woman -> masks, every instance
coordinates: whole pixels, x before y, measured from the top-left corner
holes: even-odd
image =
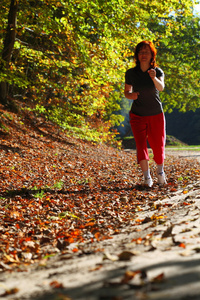
[[[165,146],[165,119],[161,101],[158,93],[164,89],[164,73],[156,64],[156,54],[157,52],[152,42],[148,41],[142,41],[135,47],[135,58],[136,66],[128,70],[125,75],[125,97],[129,99],[133,100],[130,113],[130,124],[135,139],[137,151],[137,159],[144,176],[144,184],[149,187],[153,186],[153,182],[149,168],[149,158],[147,144],[147,139],[153,152],[154,160],[157,165],[157,172],[158,184],[162,185],[166,183],[166,180],[164,170]]]

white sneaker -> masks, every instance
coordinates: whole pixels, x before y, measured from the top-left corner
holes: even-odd
[[[166,181],[165,174],[164,172],[157,174],[158,182],[159,185],[163,185],[167,183]]]
[[[146,177],[144,180],[144,185],[150,187],[152,187],[153,183],[153,181],[151,177]]]

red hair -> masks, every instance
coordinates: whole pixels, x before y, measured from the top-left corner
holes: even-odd
[[[134,57],[135,59],[136,65],[139,65],[140,63],[138,58],[138,54],[141,49],[146,47],[149,46],[152,56],[152,58],[150,64],[153,69],[157,64],[156,63],[156,57],[157,51],[154,45],[151,41],[143,41],[141,42],[136,46],[135,51]]]

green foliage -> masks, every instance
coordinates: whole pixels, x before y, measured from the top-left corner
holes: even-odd
[[[160,59],[159,61],[165,69],[166,79],[166,88],[162,96],[165,104],[165,109],[170,112],[175,108],[183,112],[191,110],[195,111],[200,105],[200,80],[199,82],[200,74],[199,64],[200,56],[200,20],[198,17],[190,16],[185,17],[181,16],[174,18],[172,15],[171,20],[177,23],[176,28],[171,30],[172,38],[162,37],[159,42],[159,47],[158,47]]]
[[[143,39],[150,39],[154,41],[159,50],[160,66],[164,69],[166,76],[166,90],[163,95],[166,111],[175,108],[183,110],[194,109],[199,106],[199,71],[197,62],[199,58],[199,18],[192,15],[193,0],[146,1],[138,0],[133,1],[123,0],[96,0],[92,1],[84,0],[65,1],[45,0],[22,0],[19,5],[17,35],[9,70],[5,69],[1,61],[0,81],[5,81],[9,83],[11,96],[22,95],[23,100],[31,103],[31,108],[51,120],[57,123],[71,134],[96,141],[113,139],[114,133],[109,130],[123,121],[122,116],[117,112],[121,112],[121,101],[123,94],[124,74],[127,68],[133,66],[133,51],[136,44]],[[2,14],[0,22],[0,52],[3,48],[3,41],[5,33],[10,0],[2,0]]]
[[[185,145],[185,144],[173,136],[169,135],[167,135],[166,138],[166,145],[169,146],[181,146]]]

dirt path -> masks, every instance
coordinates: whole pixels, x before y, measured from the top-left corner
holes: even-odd
[[[153,210],[148,202],[141,211],[139,207],[135,222],[139,225],[124,228],[123,233],[115,236],[111,239],[97,243],[83,245],[84,253],[81,257],[67,253],[42,261],[39,266],[33,266],[25,272],[8,272],[0,274],[0,299],[19,300],[69,300],[142,300],[146,299],[161,300],[179,299],[184,300],[200,300],[200,182],[194,185],[188,186],[170,196],[152,203]],[[167,155],[177,155],[181,158],[195,158],[200,159],[200,152],[181,151],[177,152],[166,150]],[[12,295],[3,296],[4,291],[18,291]]]
[[[200,161],[200,151],[196,151],[182,150],[176,150],[166,149],[166,155],[172,155],[177,156],[181,158],[196,159],[199,161]]]
[[[160,216],[164,217],[165,223],[160,219],[154,220],[153,216],[155,212],[148,209],[138,212],[137,218],[146,220],[138,224],[137,229],[125,228],[123,234],[113,236],[113,239],[90,245],[85,246],[85,256],[72,258],[67,254],[57,256],[35,268],[34,265],[28,272],[1,274],[1,287],[5,286],[9,289],[18,288],[19,290],[16,296],[12,295],[0,299],[33,299],[37,300],[46,299],[50,300],[67,299],[67,296],[74,300],[125,299],[156,299],[160,300],[179,299],[199,299],[200,295],[200,231],[199,227],[200,219],[200,183],[188,188],[187,193],[180,191],[172,197],[154,203],[160,210]],[[140,271],[130,282],[126,277],[127,271],[132,272]],[[58,289],[52,287],[60,284],[62,288]],[[181,205],[187,201],[188,205]],[[126,282],[122,284],[124,277]],[[120,259],[120,254],[124,259]]]

